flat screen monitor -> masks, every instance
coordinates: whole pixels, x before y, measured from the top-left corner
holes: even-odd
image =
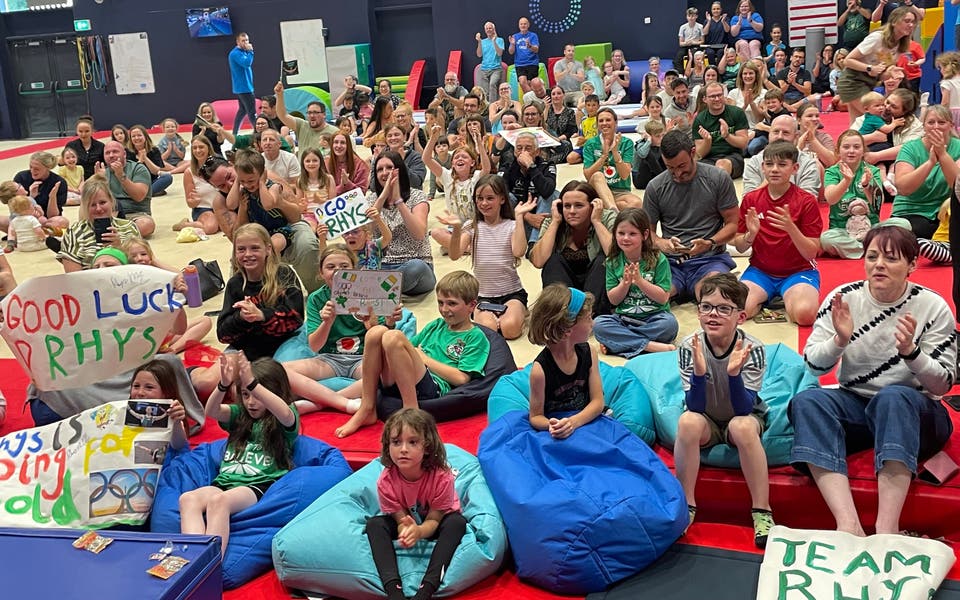
[[[228,7],[208,7],[206,8],[198,8],[186,9],[186,21],[191,37],[197,38],[233,35],[233,30]]]

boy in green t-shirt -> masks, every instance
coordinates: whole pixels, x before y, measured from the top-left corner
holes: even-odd
[[[418,401],[437,398],[455,388],[483,375],[490,349],[486,335],[472,322],[471,317],[477,303],[479,284],[473,275],[465,271],[455,271],[442,278],[436,286],[438,306],[441,317],[428,324],[410,340],[402,332],[381,326],[372,327],[365,336],[362,366],[362,391],[360,408],[348,421],[335,432],[338,437],[346,437],[361,427],[375,423],[377,418],[376,403],[379,389],[385,395],[402,398],[404,408],[418,408]]]

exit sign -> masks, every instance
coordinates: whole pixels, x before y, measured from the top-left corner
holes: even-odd
[[[74,20],[74,28],[76,32],[85,32],[91,30],[91,21],[88,19],[81,19],[77,20]]]

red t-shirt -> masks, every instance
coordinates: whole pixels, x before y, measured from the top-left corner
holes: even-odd
[[[767,186],[752,191],[745,195],[741,203],[738,224],[738,233],[747,233],[745,217],[749,208],[754,207],[760,219],[760,230],[752,246],[753,250],[749,261],[752,266],[773,277],[786,277],[795,273],[815,268],[810,261],[803,258],[787,232],[774,227],[765,214],[787,204],[792,218],[803,235],[813,238],[819,238],[823,228],[822,221],[816,197],[791,183],[786,193],[775,201],[771,198]]]
[[[384,469],[379,477],[377,487],[381,510],[385,515],[407,510],[424,518],[432,510],[439,510],[444,513],[460,511],[461,505],[454,487],[454,474],[448,469],[435,469],[428,471],[417,481],[408,481],[400,474],[399,469],[394,467]]]
[[[905,79],[910,80],[922,78],[922,66],[908,66],[908,62],[924,59],[925,55],[922,47],[918,42],[911,40],[909,46],[908,52],[901,54],[898,60],[897,65],[901,67],[904,71]]]

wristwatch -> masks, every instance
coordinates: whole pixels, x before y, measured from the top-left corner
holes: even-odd
[[[868,75],[872,75],[873,65],[869,65],[868,63],[867,67],[866,72]]]

